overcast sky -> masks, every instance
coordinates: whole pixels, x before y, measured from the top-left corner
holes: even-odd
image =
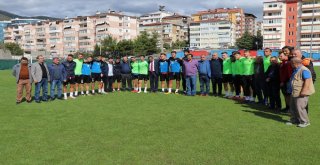
[[[74,17],[78,15],[89,15],[93,14],[97,11],[106,11],[110,9],[117,11],[123,11],[136,16],[150,12],[157,11],[159,5],[165,5],[167,11],[170,11],[182,14],[189,15],[197,11],[210,9],[227,7],[231,8],[235,7],[240,7],[244,9],[246,13],[251,13],[255,14],[258,18],[262,19],[262,6],[263,0],[192,0],[161,0],[163,1],[155,0],[0,0],[0,10],[3,10],[24,16],[39,16],[39,15],[56,17],[60,18],[64,18],[66,16],[70,17]]]

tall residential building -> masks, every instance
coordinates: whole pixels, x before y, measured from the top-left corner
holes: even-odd
[[[316,1],[314,4],[312,0],[265,0],[264,3],[263,27],[264,41],[264,47],[267,47],[275,49],[279,49],[286,45],[290,46],[297,47],[304,51],[309,51],[311,44],[311,37],[313,42],[312,47],[312,51],[318,51],[320,48],[320,2]],[[312,14],[314,10],[314,15]]]
[[[244,32],[245,30],[245,15],[243,10],[244,9],[235,7],[236,8],[225,8],[211,9],[204,11],[200,11],[195,14],[192,14],[192,20],[197,22],[198,21],[203,21],[210,20],[214,19],[219,20],[229,21],[235,25],[236,31],[236,38],[240,38]]]
[[[236,36],[236,25],[231,22],[227,20],[209,19],[211,20],[208,20],[194,21],[190,23],[190,47],[204,48],[219,49],[226,49],[230,47],[235,46]]]
[[[189,40],[188,35],[189,37],[189,23],[191,19],[190,17],[181,15],[174,13],[162,11],[158,11],[153,13],[142,15],[139,20],[139,32],[146,31],[150,34],[154,33],[152,32],[157,32],[160,36],[158,39],[158,45],[160,48],[161,42],[161,38],[163,43],[169,44],[171,47],[174,42],[179,41],[187,41]]]
[[[12,25],[10,26],[15,26],[28,24],[35,23],[43,20],[37,19],[28,19],[14,18],[16,19],[12,19],[7,21],[0,21],[0,42],[4,41],[4,30],[7,26]]]
[[[149,13],[143,15],[139,17],[139,24],[142,25],[157,23],[160,23],[162,19],[163,18],[165,17],[174,15],[174,13],[165,11],[159,11],[155,12]]]
[[[247,31],[252,35],[256,35],[256,20],[254,19],[258,18],[254,15],[249,13],[245,13],[245,31]]]
[[[128,16],[120,13],[110,12],[108,13],[97,13],[91,16],[79,16],[75,18],[66,18],[62,20],[54,21],[44,21],[36,23],[16,26],[10,26],[5,29],[5,42],[14,42],[19,43],[26,52],[48,51],[51,56],[64,56],[71,53],[80,52],[93,52],[95,45],[100,43],[106,36],[110,35],[117,40],[130,39],[136,38],[138,34],[138,22],[136,17]]]

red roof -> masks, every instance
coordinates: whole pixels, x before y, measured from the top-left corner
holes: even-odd
[[[207,51],[203,51],[199,50],[201,51],[190,51],[190,55],[191,54],[194,56],[199,56],[203,55],[208,56],[209,54],[209,52]]]

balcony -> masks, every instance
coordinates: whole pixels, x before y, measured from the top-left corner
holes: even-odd
[[[313,4],[303,5],[302,4],[302,9],[314,8],[312,7],[314,6],[316,8],[320,8],[320,3],[314,5]]]

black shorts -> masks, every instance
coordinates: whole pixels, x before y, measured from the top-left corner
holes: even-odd
[[[120,76],[122,75],[115,75],[114,74],[113,78],[114,82],[118,81],[116,82],[121,82],[122,77]]]
[[[71,84],[71,85],[75,84],[75,77],[67,77],[66,82],[63,82],[63,85],[66,86],[69,84]]]
[[[231,74],[223,74],[222,77],[222,82],[225,83],[233,83],[233,78]]]
[[[81,75],[76,75],[75,78],[75,83],[80,84],[82,80],[82,79]]]
[[[132,74],[132,80],[135,80],[139,78],[139,74]]]
[[[160,81],[168,81],[169,79],[169,74],[165,73],[167,74],[160,73]]]
[[[87,83],[91,83],[92,80],[90,75],[82,75],[81,78],[82,84]]]
[[[169,75],[169,80],[175,80],[180,81],[181,79],[181,74],[179,71],[178,73],[170,72]]]
[[[141,80],[147,81],[149,79],[148,75],[140,74],[139,75],[138,79]]]
[[[97,82],[95,81],[101,82],[101,73],[93,73],[91,74],[92,82]]]

